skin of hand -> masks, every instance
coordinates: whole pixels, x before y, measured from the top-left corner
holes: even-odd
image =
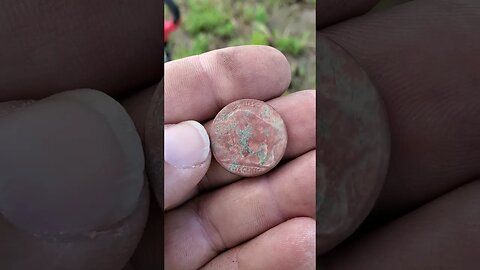
[[[55,224],[44,223],[21,226],[22,216],[5,214],[8,204],[0,202],[0,254],[0,268],[92,269],[92,265],[106,269],[121,269],[135,249],[147,216],[148,194],[137,191],[142,179],[137,176],[125,186],[117,185],[125,161],[138,158],[136,151],[122,152],[124,146],[139,145],[134,135],[127,144],[110,144],[117,135],[116,129],[102,129],[107,123],[115,125],[106,112],[95,110],[105,106],[113,106],[121,114],[122,110],[110,99],[99,93],[93,94],[83,93],[75,99],[66,95],[46,100],[32,111],[27,110],[30,102],[13,100],[43,99],[51,94],[87,86],[107,92],[121,102],[130,114],[142,139],[147,104],[157,86],[140,89],[159,81],[162,73],[161,38],[161,5],[159,1],[146,1],[142,5],[120,6],[114,1],[72,1],[62,6],[56,1],[48,1],[49,5],[13,0],[0,3],[0,38],[1,42],[0,83],[0,125],[22,127],[23,133],[6,136],[0,141],[3,150],[6,144],[29,145],[19,157],[16,169],[29,168],[35,163],[22,158],[31,155],[32,146],[39,147],[46,144],[44,140],[32,141],[41,129],[57,128],[58,138],[90,138],[86,148],[52,144],[45,161],[53,157],[60,161],[74,151],[79,159],[76,163],[63,162],[65,170],[57,173],[58,165],[44,161],[35,179],[54,177],[60,181],[51,182],[50,188],[64,195],[70,183],[77,186],[75,196],[92,200],[97,207],[79,208],[78,200],[62,200],[63,207],[56,210],[67,214]],[[480,192],[478,185],[480,150],[479,88],[480,36],[476,35],[480,21],[479,2],[474,0],[415,0],[389,10],[350,19],[367,11],[376,1],[362,0],[343,2],[333,1],[317,1],[318,32],[347,50],[367,72],[385,101],[392,132],[392,154],[387,180],[373,211],[363,227],[346,242],[317,259],[317,264],[327,269],[474,269],[480,244],[478,229],[480,218],[477,205]],[[162,219],[163,211],[151,197],[149,217],[144,236],[127,269],[141,269],[139,265],[159,265],[154,256],[163,256],[163,240],[158,247],[156,240],[147,236],[163,234]],[[276,245],[270,236],[284,230],[298,232],[299,223],[309,223],[308,219],[295,219],[260,235],[248,249],[266,257],[288,246],[282,241]],[[35,235],[36,230],[49,227],[59,229],[68,228],[76,234],[80,230],[103,232],[92,239],[87,235],[57,239]],[[19,191],[32,189],[14,184],[5,190],[5,178],[0,179],[1,190],[17,201],[32,202],[32,195]],[[119,170],[113,175],[86,175],[82,164],[90,160],[93,172],[95,164]],[[109,203],[117,205],[140,198],[112,216],[102,216],[100,210]],[[215,115],[213,110],[200,116],[172,119],[165,123],[176,124],[192,118],[208,127],[206,121]],[[224,190],[231,181],[228,177],[211,178],[207,171],[207,182],[214,179],[210,187],[219,186]],[[235,254],[226,252],[218,256],[209,267],[230,263]],[[78,104],[67,111],[76,118],[60,118],[65,102]],[[200,263],[215,255],[212,248],[209,254],[190,254]],[[50,204],[36,213],[39,218],[54,214]],[[240,239],[227,238],[210,242],[231,244]],[[247,188],[255,182],[241,180],[228,186],[244,184]],[[101,130],[100,135],[89,136],[84,130]],[[91,151],[106,145],[98,155],[86,155]],[[78,219],[83,220],[83,228],[72,226]],[[276,96],[272,92],[260,99],[270,100]],[[2,170],[2,176],[11,171],[9,167]],[[257,219],[267,225],[272,220]],[[45,126],[36,129],[40,119]],[[228,99],[219,92],[220,101]],[[117,233],[128,227],[131,232]],[[252,236],[244,231],[245,239]]]
[[[475,34],[480,23],[480,5],[479,1],[457,0],[433,1],[425,0],[408,2],[385,11],[371,13],[327,27],[318,27],[318,34],[336,43],[346,51],[364,68],[385,102],[391,132],[391,156],[386,180],[373,210],[360,229],[345,242],[317,258],[317,264],[324,269],[474,269],[478,267],[478,253],[480,242],[478,200],[480,193],[478,178],[480,174],[480,105],[480,36]]]
[[[164,194],[165,224],[165,268],[170,269],[229,269],[237,267],[248,269],[315,269],[315,191],[315,91],[302,91],[286,96],[279,97],[290,83],[290,68],[286,59],[280,52],[270,47],[254,46],[243,46],[223,49],[165,64],[164,96],[165,138],[164,150],[165,162]],[[289,138],[283,165],[262,176],[243,179],[226,171],[211,157],[209,136],[211,120],[221,108],[231,102],[243,98],[252,98],[264,100],[275,108],[285,121]]]

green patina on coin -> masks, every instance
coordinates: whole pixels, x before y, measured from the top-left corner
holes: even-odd
[[[225,169],[235,174],[243,176],[255,176],[263,174],[272,169],[281,159],[285,151],[287,143],[287,133],[285,125],[280,115],[270,106],[262,101],[250,99],[245,99],[236,101],[228,105],[219,112],[213,123],[213,128],[214,132],[211,137],[212,145],[212,151],[215,158]]]

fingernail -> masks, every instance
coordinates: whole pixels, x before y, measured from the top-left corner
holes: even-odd
[[[174,166],[184,168],[200,165],[207,160],[210,150],[210,142],[209,137],[204,127],[199,123],[195,121],[186,121],[181,123],[165,128],[164,137],[164,157],[165,161]]]
[[[0,119],[0,212],[10,223],[31,233],[40,235],[59,232],[70,233],[88,232],[108,227],[131,215],[137,206],[144,183],[144,162],[141,142],[133,123],[126,111],[113,99],[100,92],[91,90],[76,90],[54,95],[8,115]]]

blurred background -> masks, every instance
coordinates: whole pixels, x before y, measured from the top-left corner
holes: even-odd
[[[273,46],[283,52],[287,57],[291,65],[292,73],[292,81],[286,94],[296,91],[307,89],[315,89],[315,8],[316,0],[267,0],[263,1],[251,0],[238,1],[230,0],[172,0],[178,6],[181,16],[181,24],[169,35],[167,49],[172,60],[202,53],[211,50],[225,47],[252,44]],[[370,12],[373,12],[387,8],[405,1],[406,0],[383,0]],[[165,20],[173,20],[172,12],[165,6]]]

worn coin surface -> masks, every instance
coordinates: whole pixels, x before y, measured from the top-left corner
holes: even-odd
[[[235,174],[248,177],[257,176],[266,173],[278,164],[282,157],[285,151],[287,143],[287,131],[284,123],[280,115],[269,105],[262,101],[251,99],[241,99],[233,102],[224,107],[217,115],[213,122],[211,134],[212,150],[215,159],[226,169]]]
[[[317,151],[316,184],[316,245],[317,255],[325,254],[341,243],[355,231],[371,211],[379,195],[386,177],[389,163],[390,149],[390,137],[386,111],[382,100],[376,88],[360,64],[346,51],[336,43],[321,35],[317,35],[317,89],[323,90],[317,92],[317,145],[321,149]]]

